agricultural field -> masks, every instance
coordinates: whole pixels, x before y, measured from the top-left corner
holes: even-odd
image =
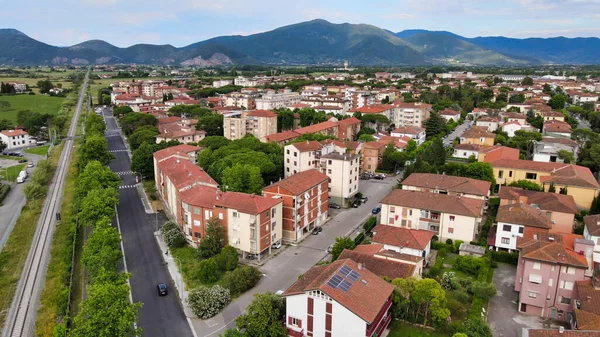
[[[37,95],[20,94],[18,95],[8,95],[0,96],[0,101],[7,102],[11,105],[7,108],[0,108],[0,119],[7,119],[11,121],[16,122],[18,111],[25,110],[30,110],[35,112],[52,114],[53,115],[59,111],[65,98],[63,97],[54,97],[46,95],[36,94]]]
[[[36,86],[38,81],[45,79],[45,77],[41,78],[37,78],[15,77],[4,77],[0,76],[0,82],[11,82],[13,81],[18,82],[25,83],[37,94],[39,94],[39,90]],[[72,82],[66,81],[67,80],[61,77],[64,76],[63,72],[59,74],[63,75],[55,78],[51,77],[49,78],[52,83],[56,86],[61,83],[62,88],[68,89],[72,87]]]

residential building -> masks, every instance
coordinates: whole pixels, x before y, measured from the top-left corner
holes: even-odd
[[[522,131],[533,132],[531,131],[539,132],[539,129],[537,129],[528,124],[522,124],[516,121],[510,121],[506,123],[504,123],[501,127],[502,131],[507,133],[508,137],[511,138],[515,136],[517,130],[518,131]]]
[[[293,130],[299,134],[321,134],[326,136],[330,136],[337,137],[339,133],[339,128],[337,119],[331,118],[330,120],[320,123],[312,125]]]
[[[272,142],[276,143],[281,146],[285,146],[285,145],[290,143],[297,138],[300,137],[300,134],[294,131],[290,130],[286,130],[281,132],[269,135],[267,135],[263,141],[264,142]]]
[[[426,131],[424,128],[416,126],[403,126],[391,131],[390,135],[393,137],[408,137],[416,141],[417,145],[420,145],[424,143],[426,139]]]
[[[563,113],[556,111],[551,110],[547,111],[544,111],[542,114],[544,122],[555,120],[563,122],[565,122],[565,116]]]
[[[562,325],[557,328],[553,329],[542,329],[522,328],[521,337],[600,337],[600,331],[590,330],[566,330]]]
[[[488,116],[481,116],[483,117],[479,117],[476,121],[476,126],[481,127],[486,127],[488,131],[493,132],[497,130],[500,124],[500,120],[496,118]]]
[[[573,311],[573,300],[576,296],[575,289],[576,282],[584,280],[592,275],[587,264],[593,249],[593,243],[584,239],[579,235],[573,234],[537,233],[533,238],[520,240],[517,246],[520,252],[515,280],[515,291],[519,292],[519,300],[518,309],[521,313],[564,321],[568,321]]]
[[[255,98],[256,99],[258,95],[253,93],[231,92],[222,96],[225,100],[225,106],[230,107],[236,107],[242,109],[252,110],[256,108]]]
[[[386,277],[390,279],[415,277],[417,279],[421,278],[424,262],[424,258],[407,254],[397,253],[396,251],[383,249],[383,244],[374,243],[367,245],[358,245],[355,249],[351,250],[346,249],[340,254],[339,259],[351,259],[356,262],[361,264],[370,271],[381,277]]]
[[[600,95],[596,93],[587,93],[577,92],[569,95],[573,98],[573,104],[580,104],[588,102],[595,102],[599,101],[599,99]]]
[[[6,150],[11,150],[17,148],[26,146],[30,144],[29,135],[27,132],[22,130],[17,129],[15,130],[4,130],[0,131],[0,141],[6,145]]]
[[[458,122],[460,118],[461,114],[460,111],[458,111],[446,109],[439,112],[439,115],[443,118],[448,122],[451,120],[455,122]]]
[[[284,165],[285,169],[284,173],[284,177],[287,178],[298,173],[316,168],[322,153],[323,145],[316,141],[308,141],[304,142],[299,142],[293,143],[284,147]],[[325,150],[326,154],[332,148],[330,147]]]
[[[390,119],[397,127],[402,126],[411,126],[424,127],[424,123],[430,116],[432,109],[432,105],[419,102],[413,103],[394,103],[396,113],[394,117]]]
[[[553,183],[557,193],[561,191],[565,192],[573,197],[576,204],[579,209],[589,209],[594,199],[598,194],[598,190],[600,186],[591,171],[586,167],[571,164],[538,162],[532,161],[512,159],[500,159],[490,158],[497,184],[508,184],[514,181],[522,180],[526,180],[537,183],[547,191]]]
[[[575,282],[575,294],[573,304],[573,314],[570,320],[570,325],[572,329],[581,330],[587,330],[590,334],[593,329],[597,335],[588,335],[591,336],[600,336],[600,281],[597,275],[589,279]]]
[[[398,253],[419,257],[424,259],[429,256],[431,247],[431,241],[434,235],[432,231],[406,228],[379,224],[372,230],[373,234],[373,238],[372,242],[376,244],[383,244],[383,249],[394,251]]]
[[[413,173],[402,181],[402,189],[451,195],[460,196],[482,200],[487,200],[490,195],[491,182],[487,181],[463,177],[452,176],[443,174],[419,173]]]
[[[362,171],[369,172],[373,172],[376,170],[383,160],[383,155],[385,151],[386,147],[388,143],[384,142],[371,141],[364,144],[362,154]]]
[[[327,265],[315,266],[310,269],[282,294],[286,301],[286,316],[285,321],[288,336],[298,337],[303,336],[325,337],[338,336],[356,337],[373,336],[380,336],[387,327],[392,317],[389,311],[392,304],[392,296],[394,287],[366,268],[361,264],[349,259],[342,259]]]
[[[237,76],[234,80],[234,84],[235,86],[248,87],[256,87],[257,85],[257,81],[241,76]]]
[[[277,93],[272,90],[268,91],[260,98],[255,98],[256,109],[261,110],[270,110],[282,108],[286,108],[292,105],[300,103],[301,97],[299,93],[292,92],[290,89],[284,89],[283,92]]]
[[[594,270],[600,269],[600,215],[589,215],[584,217],[584,231],[583,235],[585,239],[592,241],[594,244],[593,254]]]
[[[192,143],[197,143],[206,137],[206,132],[203,130],[196,130],[196,126],[197,120],[182,119],[180,117],[177,121],[162,123],[160,118],[158,126],[159,133],[156,137],[156,142],[157,144],[163,141],[170,142],[168,141],[176,140],[183,144]],[[171,118],[163,118],[162,120],[169,119]]]
[[[463,197],[459,196],[410,190],[395,189],[381,200],[382,208],[380,218],[382,224],[393,226],[433,231],[443,241],[447,239],[460,240],[467,242],[473,241],[478,232],[478,228],[482,218],[484,207],[484,200]]]
[[[250,134],[262,141],[265,141],[267,136],[277,133],[277,114],[271,111],[263,110],[254,110],[252,111],[234,112],[224,115],[223,122],[223,130],[225,138],[232,140],[243,138],[245,135]]]
[[[575,161],[577,160],[579,150],[578,143],[572,139],[560,137],[545,137],[541,139],[543,141],[535,142],[531,149],[531,156],[533,161],[546,162],[556,162],[563,163],[564,159],[559,157],[558,151],[563,150],[573,154]]]
[[[361,127],[361,120],[354,117],[350,117],[339,121],[338,124],[338,130],[337,139],[343,141],[352,141],[356,140],[356,139]]]
[[[213,87],[216,88],[220,88],[225,86],[230,85],[232,84],[232,80],[216,80],[214,81],[213,82]]]
[[[473,156],[476,160],[479,156],[479,154],[482,149],[487,148],[480,145],[474,144],[456,144],[454,147],[453,157],[465,159],[469,159]]]
[[[294,242],[298,241],[310,233],[315,227],[320,226],[326,222],[328,216],[329,180],[328,176],[315,169],[311,169],[290,176],[262,189],[262,194],[266,197],[272,197],[277,196],[282,198],[283,202],[283,211],[282,220],[283,222],[282,237],[285,241]]]
[[[496,251],[502,249],[511,252],[517,248],[517,244],[518,238],[531,238],[540,232],[548,232],[552,227],[552,223],[546,213],[525,203],[518,203],[514,204],[500,206],[496,218],[497,224],[495,234],[495,242],[493,245]]]
[[[545,136],[560,137],[570,138],[572,132],[570,124],[556,120],[552,120],[547,122],[544,122],[542,131]]]
[[[515,187],[501,186],[498,195],[500,199],[500,206],[511,205],[522,203],[530,205],[543,212],[551,222],[550,232],[561,233],[571,233],[575,220],[575,216],[579,211],[572,196],[554,193],[533,191],[523,189]]]
[[[490,147],[480,147],[478,158],[478,162],[492,162],[499,159],[513,159],[518,160],[520,156],[520,152],[519,149],[512,148],[498,145],[495,145]]]
[[[472,144],[484,146],[494,146],[495,134],[488,131],[486,127],[479,127],[475,126],[470,128],[463,132],[463,133],[460,137],[460,144]]]

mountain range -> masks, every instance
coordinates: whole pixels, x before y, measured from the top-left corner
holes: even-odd
[[[142,64],[200,66],[265,64],[276,65],[340,65],[347,60],[352,65],[385,66],[418,65],[485,65],[508,66],[552,64],[600,64],[600,38],[535,38],[519,39],[503,37],[484,37],[468,38],[445,31],[409,30],[394,32],[365,24],[334,24],[320,19],[281,27],[267,32],[244,36],[221,36],[179,48],[169,45],[138,44],[125,48],[120,48],[101,40],[92,40],[68,47],[56,47],[36,40],[15,29],[0,29],[0,65],[77,65],[131,63]]]

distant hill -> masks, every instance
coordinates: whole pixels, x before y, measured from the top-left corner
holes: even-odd
[[[49,45],[31,38],[15,29],[0,29],[0,64],[15,65],[53,65],[72,64],[76,65],[129,63],[166,65],[171,64],[206,66],[238,64],[309,65],[339,65],[346,61],[353,65],[378,65],[382,66],[448,64],[491,65],[515,65],[561,63],[593,64],[600,63],[600,38],[582,38],[516,39],[501,37],[488,37],[466,38],[447,31],[407,30],[396,33],[366,24],[335,24],[322,20],[313,20],[278,28],[272,31],[246,36],[221,36],[179,48],[169,45],[138,44],[125,48],[120,48],[101,40],[92,40],[68,47],[58,47]]]

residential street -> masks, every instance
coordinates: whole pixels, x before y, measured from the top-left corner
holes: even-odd
[[[443,143],[445,147],[447,147],[451,146],[454,140],[455,139],[461,135],[471,124],[471,120],[465,119],[463,123],[459,125],[448,135],[443,139]]]
[[[193,335],[178,298],[174,290],[174,285],[166,268],[154,237],[154,222],[149,220],[154,217],[146,213],[135,186],[135,175],[131,174],[120,175],[122,181],[122,185],[119,190],[118,218],[123,242],[127,271],[131,273],[130,281],[133,301],[144,303],[139,312],[139,325],[144,329],[143,336],[187,337]],[[107,128],[106,132],[110,151],[117,157],[109,165],[113,172],[125,172],[130,170],[130,160],[122,139],[118,134],[119,130],[110,109],[103,109],[103,115],[107,123]],[[166,283],[171,292],[168,296],[159,297],[156,288],[157,283]]]
[[[235,318],[242,313],[251,302],[254,294],[268,291],[273,292],[284,290],[297,280],[299,276],[328,255],[327,250],[328,246],[334,242],[336,237],[344,236],[353,231],[357,225],[361,225],[371,214],[371,210],[378,205],[380,200],[397,184],[397,177],[389,177],[384,180],[360,180],[360,190],[369,200],[358,208],[332,210],[336,213],[323,227],[323,231],[318,235],[310,235],[298,245],[281,248],[282,252],[259,268],[264,276],[257,286],[241,296],[225,308],[219,315],[207,320],[193,320],[193,326],[198,336],[210,336],[217,337],[229,328],[235,327]],[[277,254],[277,250],[273,250],[273,254]]]

